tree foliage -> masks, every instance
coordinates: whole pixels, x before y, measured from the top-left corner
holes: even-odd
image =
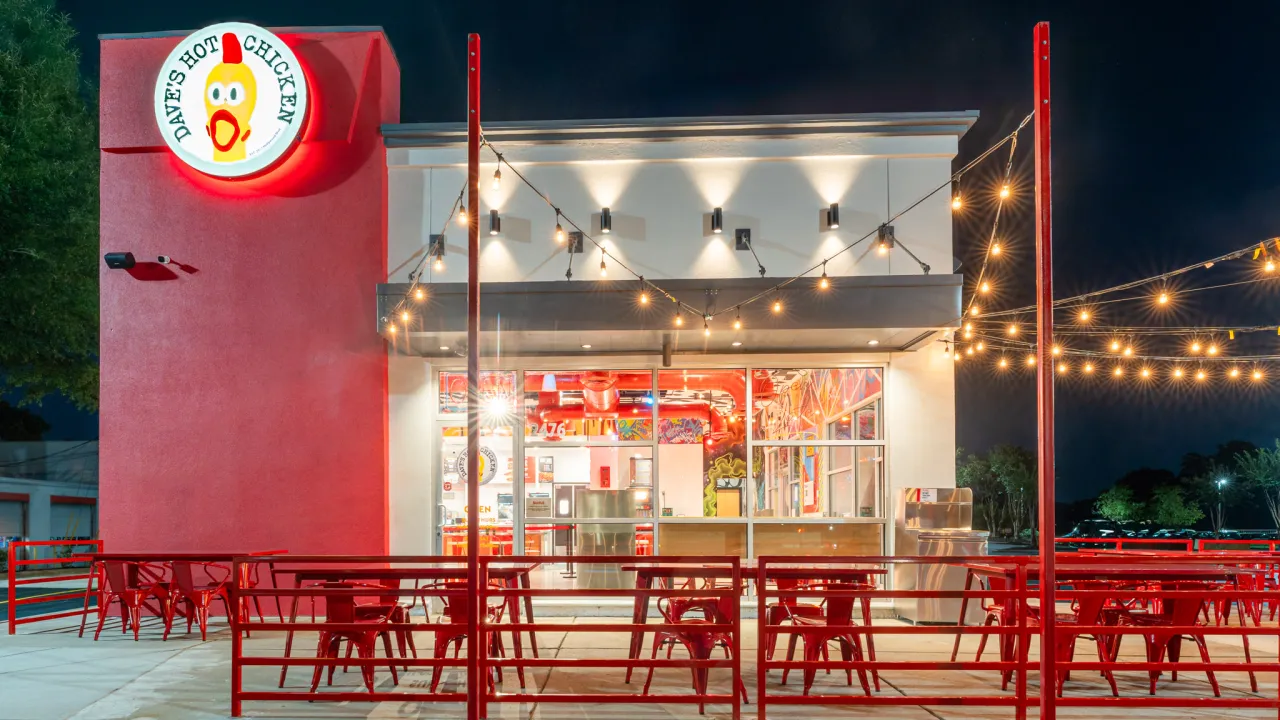
[[[1006,515],[1013,537],[1021,537],[1023,530],[1033,526],[1037,506],[1038,490],[1035,455],[1024,448],[1011,445],[999,445],[992,449],[988,456],[988,461],[992,472],[996,477],[1004,492]]]
[[[1175,485],[1164,485],[1156,488],[1153,493],[1150,505],[1149,513],[1151,520],[1162,527],[1171,528],[1189,528],[1204,517],[1204,513],[1192,502],[1186,498],[1183,489]]]
[[[1241,500],[1247,489],[1237,478],[1233,468],[1211,461],[1206,465],[1203,472],[1189,480],[1187,484],[1195,500],[1208,518],[1215,534],[1219,534],[1226,524],[1226,511]]]
[[[65,16],[55,12],[51,0],[0,0],[0,394],[14,394],[19,405],[36,402],[50,393],[61,392],[82,408],[97,408],[98,296],[97,286],[98,224],[98,159],[96,117],[79,73],[77,54],[72,47],[74,32]]]
[[[1235,463],[1241,478],[1248,488],[1262,495],[1275,525],[1280,529],[1280,438],[1275,443],[1274,449],[1261,448],[1239,453],[1235,457]]]
[[[1141,516],[1143,509],[1143,504],[1136,499],[1132,488],[1127,485],[1117,485],[1099,495],[1094,507],[1096,514],[1108,520],[1119,523],[1136,520]]]
[[[973,495],[974,506],[986,530],[994,534],[1000,529],[1003,506],[1003,487],[999,479],[992,470],[990,463],[986,458],[971,454],[961,461],[963,450],[957,449],[957,486],[971,488]]]

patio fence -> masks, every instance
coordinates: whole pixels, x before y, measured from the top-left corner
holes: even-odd
[[[7,614],[8,634],[13,635],[20,624],[78,616],[85,617],[90,611],[90,598],[96,595],[101,586],[101,580],[91,567],[87,571],[64,575],[17,578],[17,572],[20,567],[38,569],[54,566],[64,570],[67,566],[90,561],[82,552],[102,552],[103,544],[101,540],[51,540],[47,541],[14,541],[9,544],[7,554]],[[84,602],[82,609],[41,614],[21,618],[17,616],[18,607],[65,601],[82,598]],[[81,580],[86,581],[86,589],[53,592],[27,597],[18,597],[17,590],[18,586],[30,586]],[[28,554],[37,555],[42,548],[54,553],[53,557],[27,557]],[[29,554],[27,548],[35,551]]]

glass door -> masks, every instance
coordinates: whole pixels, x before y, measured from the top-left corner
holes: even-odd
[[[516,452],[512,424],[506,422],[483,426],[480,430],[479,488],[480,502],[478,510],[480,538],[479,555],[516,555],[514,519],[516,515],[514,490],[517,479],[515,461]],[[441,423],[438,431],[440,465],[438,469],[439,495],[440,501],[437,536],[437,551],[444,555],[465,555],[467,551],[467,488],[466,455],[467,429],[464,425]]]

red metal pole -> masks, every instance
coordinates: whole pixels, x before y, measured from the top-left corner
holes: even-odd
[[[7,590],[8,634],[13,636],[16,632],[16,559],[16,541],[11,541],[7,549]]]
[[[1034,29],[1035,158],[1036,190],[1037,344],[1038,368],[1037,388],[1040,533],[1039,545],[1041,630],[1040,720],[1056,720],[1055,542],[1054,409],[1053,324],[1052,254],[1050,51],[1048,22],[1039,22]]]
[[[478,550],[479,544],[479,467],[480,423],[479,384],[480,317],[479,246],[479,158],[481,137],[480,116],[480,38],[478,34],[468,34],[468,119],[467,150],[468,170],[467,186],[468,220],[467,355],[467,418],[466,459],[467,509],[467,572],[469,588],[467,622],[468,651],[467,660],[467,720],[479,720],[484,681],[480,674],[480,654],[485,651],[481,644],[479,629],[480,607]]]

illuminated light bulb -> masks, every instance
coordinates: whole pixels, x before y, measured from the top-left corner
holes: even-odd
[[[830,282],[825,270],[824,270],[819,280],[819,288],[826,291],[830,286]]]
[[[1128,357],[1133,355],[1133,350],[1131,346],[1126,346],[1123,351],[1124,356]]]
[[[958,352],[957,352],[953,354],[953,358],[956,363],[960,362],[962,355]]]
[[[1208,355],[1216,355],[1218,352],[1218,347],[1214,344],[1210,344],[1206,350]]]
[[[560,222],[557,221],[554,235],[555,239],[558,244],[564,244],[567,237],[565,232]]]
[[[1061,374],[1065,374],[1068,370],[1068,366],[1064,363],[1060,363],[1058,366],[1058,372]]]
[[[782,310],[782,304],[780,300],[775,299],[775,300],[772,306],[772,312],[776,314],[780,313]]]
[[[1167,293],[1162,293],[1158,296],[1157,301],[1158,303],[1163,305],[1169,303],[1169,297]]]
[[[984,343],[980,341],[976,344],[976,350],[980,352],[984,350]]]
[[[1085,363],[1083,370],[1086,373],[1092,373],[1094,369],[1093,365],[1090,363]]]
[[[1116,366],[1113,371],[1113,376],[1119,377],[1123,375],[1123,370],[1120,366]]]
[[[1036,361],[1035,355],[1028,355],[1026,359],[1026,364],[1029,366],[1033,366]]]
[[[445,270],[445,265],[441,256],[437,256],[433,264],[433,269],[437,272],[441,272]]]
[[[966,339],[970,339],[972,336],[972,332],[971,332],[967,330],[963,333],[963,337]]]
[[[1143,367],[1140,372],[1141,377],[1145,378],[1149,378],[1152,372],[1147,368]]]
[[[984,293],[989,293],[991,289],[989,282],[984,281],[980,287],[980,292]]]
[[[1110,349],[1114,352],[1118,352],[1121,348],[1121,344],[1117,340],[1113,340],[1110,345]]]
[[[410,318],[410,314],[406,311],[401,313],[401,318],[402,322],[407,324]]]
[[[973,347],[971,346],[966,349],[966,354],[971,356],[973,355],[975,351]]]
[[[647,305],[649,302],[649,294],[646,292],[641,292],[639,296],[639,303],[642,305]]]
[[[497,168],[493,176],[492,187],[495,191],[501,188],[501,173],[500,168]]]
[[[1228,373],[1231,378],[1235,378],[1239,377],[1240,372],[1238,368],[1232,367]]]
[[[973,325],[970,321],[968,324],[967,322],[964,328],[966,332],[967,331],[971,332],[973,329]]]
[[[1252,374],[1253,380],[1257,381],[1262,379],[1264,374],[1259,370],[1255,369]]]
[[[1016,324],[1012,324],[1007,328],[1007,333],[1011,336],[1018,335],[1018,328]]]
[[[1000,255],[1002,251],[1001,245],[997,241],[991,245],[990,253],[993,255]]]
[[[677,312],[674,319],[674,324],[678,327],[683,326],[684,322],[682,314]]]
[[[1190,351],[1195,354],[1201,350],[1201,345],[1198,341],[1194,341],[1190,347]]]
[[[705,320],[704,321],[704,336],[706,337],[710,337],[711,333],[709,326]]]
[[[1274,272],[1276,268],[1276,263],[1272,260],[1268,259],[1265,264],[1264,268],[1266,272]]]
[[[1090,313],[1086,310],[1082,310],[1079,315],[1080,321],[1085,322],[1089,321],[1090,317],[1091,317]]]
[[[999,367],[1003,368],[1007,368],[1008,363],[1006,359],[1002,357],[998,363]]]
[[[392,334],[396,333],[397,329],[395,325],[396,324],[390,323],[387,326],[387,331]]]
[[[1175,368],[1172,374],[1174,378],[1182,378],[1184,374],[1182,368]]]
[[[951,209],[959,211],[962,207],[962,199],[960,195],[956,194],[952,199],[951,204]]]
[[[970,307],[969,314],[971,316],[978,316],[980,313],[979,307],[975,305]]]
[[[889,253],[889,248],[885,244],[880,244],[877,248],[877,253],[881,256],[885,256]]]
[[[1054,356],[1058,356],[1061,355],[1062,351],[1060,346],[1054,345],[1051,351]]]
[[[733,328],[736,330],[740,330],[742,327],[742,322],[740,316],[740,311],[739,314],[735,316],[735,319],[733,323]]]
[[[414,294],[416,300],[421,301],[425,298],[425,292],[420,288],[416,289]]]
[[[1197,381],[1204,381],[1207,377],[1204,370],[1198,370],[1195,377]]]
[[[468,216],[467,211],[465,206],[460,206],[458,214],[458,224],[465,227],[468,223]]]
[[[601,277],[607,277],[607,268],[605,260],[602,258],[599,268]]]
[[[999,197],[1002,199],[1007,199],[1010,195],[1010,189],[1008,184],[1003,184],[999,192]]]

